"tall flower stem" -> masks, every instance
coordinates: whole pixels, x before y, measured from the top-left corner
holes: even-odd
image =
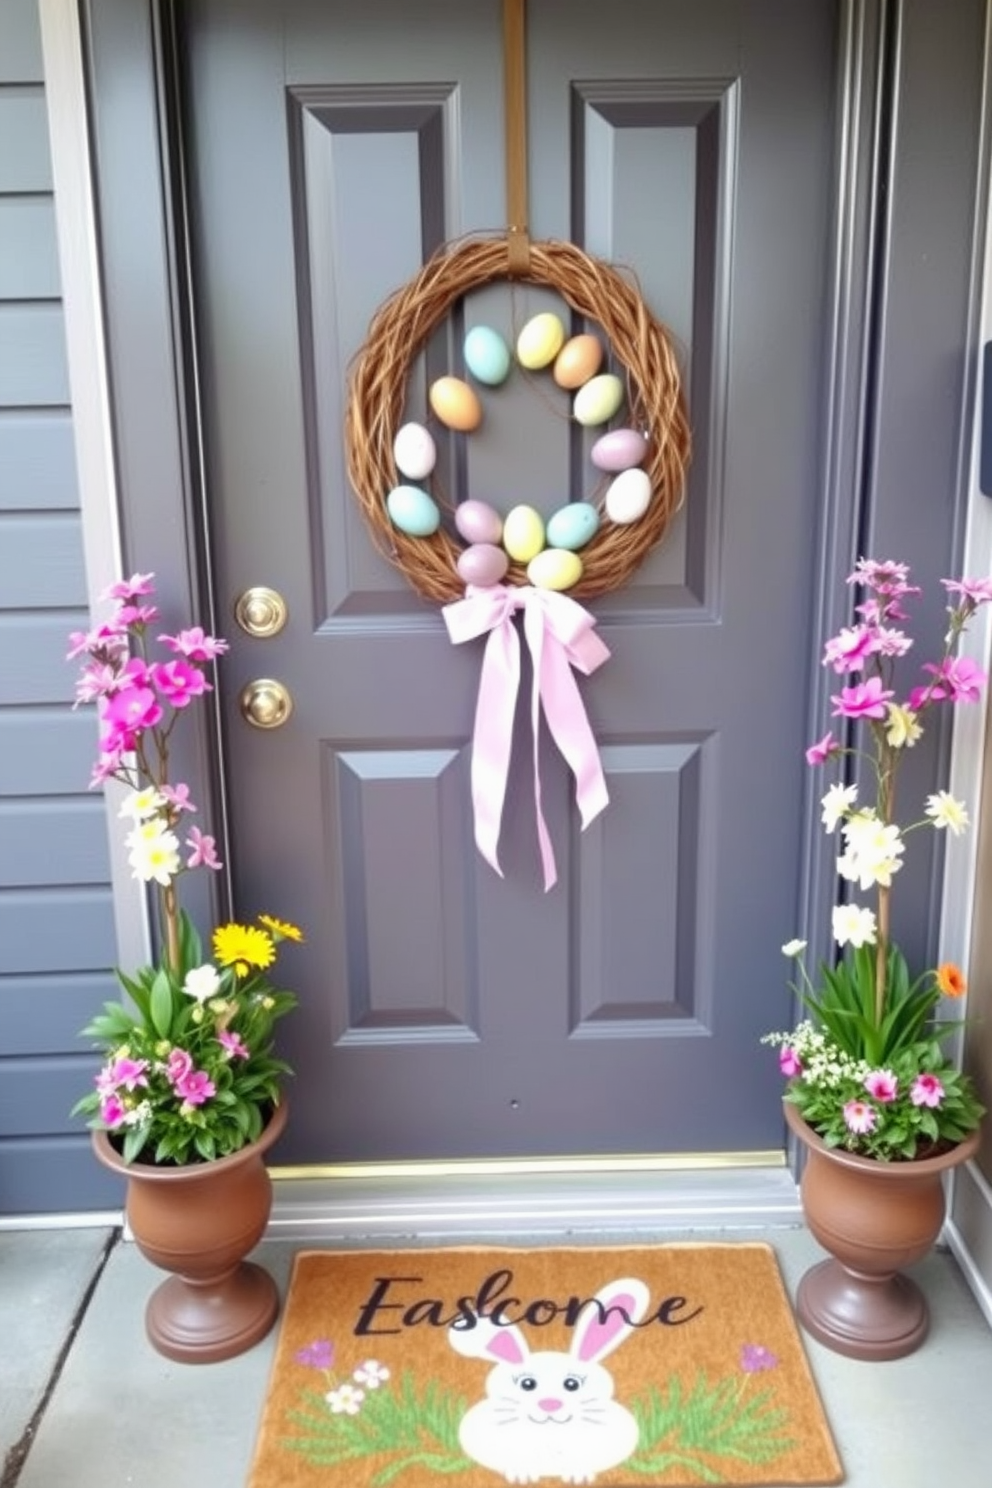
[[[178,920],[178,901],[174,885],[170,883],[162,890],[162,902],[164,915],[166,942],[166,959],[169,969],[178,974],[180,967],[180,954]]]

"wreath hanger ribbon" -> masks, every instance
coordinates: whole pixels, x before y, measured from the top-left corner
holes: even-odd
[[[535,812],[546,892],[558,881],[554,853],[542,809],[539,767],[539,725],[542,706],[551,736],[575,777],[577,802],[583,829],[607,806],[609,798],[599,754],[572,668],[588,676],[610,657],[609,649],[595,631],[596,618],[563,592],[500,584],[486,587],[467,585],[465,597],[443,606],[442,612],[452,644],[461,644],[487,633],[475,716],[471,772],[476,845],[484,858],[503,877],[497,855],[512,744],[513,723],[520,678],[520,642],[513,614],[522,610],[524,635],[532,660],[531,717]]]

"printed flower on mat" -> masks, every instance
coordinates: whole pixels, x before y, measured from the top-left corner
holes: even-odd
[[[317,1339],[297,1351],[294,1357],[297,1362],[307,1367],[325,1370],[333,1367],[335,1356],[335,1348],[333,1342],[327,1339]]]
[[[369,1359],[353,1371],[353,1380],[369,1389],[376,1389],[391,1377],[389,1368],[380,1364],[375,1359]]]
[[[745,1373],[755,1373],[773,1369],[778,1366],[779,1361],[776,1355],[762,1345],[749,1343],[742,1346],[740,1359],[741,1367]]]
[[[358,1414],[365,1398],[365,1391],[346,1383],[327,1393],[325,1398],[333,1414],[344,1414],[353,1415]]]

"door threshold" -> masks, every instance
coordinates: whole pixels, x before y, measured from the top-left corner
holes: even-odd
[[[521,1235],[637,1234],[725,1228],[790,1226],[803,1222],[798,1189],[791,1171],[780,1162],[687,1169],[512,1171],[488,1170],[474,1164],[461,1171],[449,1165],[438,1171],[364,1170],[305,1176],[305,1169],[274,1173],[274,1203],[266,1238],[327,1243],[364,1240],[457,1239]]]

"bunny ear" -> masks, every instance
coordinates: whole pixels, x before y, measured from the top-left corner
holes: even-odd
[[[449,1342],[456,1351],[468,1357],[487,1358],[493,1361],[521,1365],[529,1356],[529,1348],[519,1329],[514,1324],[498,1325],[485,1318],[476,1318],[472,1327],[454,1325],[448,1329]]]
[[[573,1357],[584,1363],[595,1362],[612,1352],[632,1330],[634,1324],[640,1320],[649,1305],[650,1293],[646,1285],[637,1278],[622,1278],[606,1285],[591,1299],[575,1329],[570,1350]]]

